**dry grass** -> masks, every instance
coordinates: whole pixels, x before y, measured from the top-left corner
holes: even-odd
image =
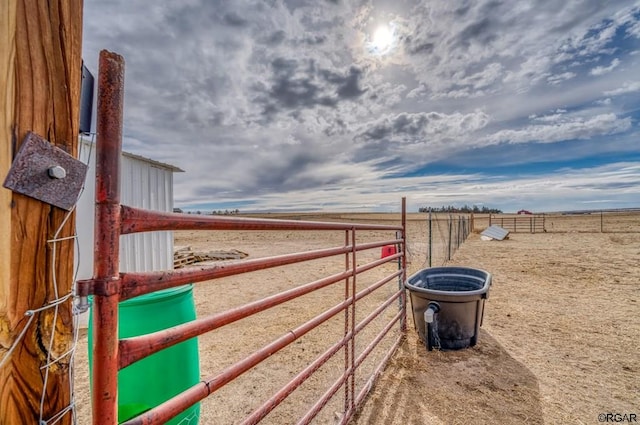
[[[512,234],[503,242],[483,242],[476,233],[457,251],[451,264],[481,268],[493,273],[493,284],[485,308],[484,326],[477,347],[454,352],[427,352],[418,342],[411,318],[407,337],[353,423],[370,424],[596,423],[598,412],[637,413],[640,390],[640,283],[640,233],[625,233],[623,229],[640,230],[640,215],[617,224],[620,233],[576,233],[582,224],[591,229],[593,217],[576,216],[572,226],[562,215],[553,222],[556,233]],[[341,333],[328,328],[310,334],[308,340],[285,350],[282,357],[274,356],[256,370],[202,403],[201,424],[234,424],[306,365]],[[334,294],[326,292],[290,305],[278,313],[269,313],[200,338],[201,375],[208,376],[265,343],[273,335],[277,335],[333,304]],[[318,261],[195,285],[196,307],[199,316],[224,309],[333,273],[345,264]],[[202,250],[239,249],[253,258],[342,244],[344,235],[327,232],[294,233],[285,232],[175,232],[176,245],[189,245]],[[343,368],[341,356],[287,400],[283,407],[266,418],[264,423],[291,423],[312,404]],[[411,273],[424,267],[427,245],[425,214],[411,214],[407,225]],[[86,358],[86,340],[82,340],[77,366],[78,423],[88,423],[90,418]],[[299,214],[288,218],[374,221],[399,220],[398,215]],[[439,230],[434,229],[434,265],[442,265],[444,252]],[[317,423],[331,423],[341,404],[341,399],[325,408]],[[476,225],[483,226],[480,216]]]

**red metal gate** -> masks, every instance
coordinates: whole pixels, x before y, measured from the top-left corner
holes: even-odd
[[[342,312],[345,316],[343,337],[332,345],[241,422],[247,424],[259,422],[341,349],[345,354],[344,373],[314,402],[298,423],[309,423],[340,389],[344,388],[344,407],[339,423],[347,423],[365,397],[373,382],[403,338],[406,325],[406,299],[402,283],[406,276],[405,243],[405,200],[402,201],[402,222],[399,226],[206,216],[155,212],[121,205],[119,195],[120,157],[122,133],[124,62],[119,55],[103,51],[100,56],[97,139],[95,259],[93,279],[78,282],[78,296],[94,296],[92,391],[93,424],[117,424],[117,374],[119,370],[145,357],[176,344],[320,289],[342,282],[343,301],[271,342],[252,354],[152,409],[130,420],[126,424],[156,424],[163,423],[203,399],[318,326]],[[247,304],[161,331],[132,338],[118,340],[118,303],[131,298],[172,287],[334,256],[344,256],[345,270]],[[159,272],[119,273],[119,235],[141,232],[182,229],[199,230],[284,230],[305,231],[320,230],[345,232],[345,243],[341,246],[242,261],[229,264]],[[394,328],[401,330],[363,386],[356,388],[355,374],[361,364],[384,337]],[[359,333],[385,310],[397,304],[398,309],[390,321],[357,353],[355,349]],[[398,284],[390,295],[356,324],[358,302],[380,288],[397,280]],[[357,291],[356,280],[359,275],[389,262],[398,262],[397,270]],[[359,264],[359,252],[380,248],[389,245],[398,246],[396,253],[365,264]],[[369,230],[391,235],[385,239],[360,243],[355,237]]]

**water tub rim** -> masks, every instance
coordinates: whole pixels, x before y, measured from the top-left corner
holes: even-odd
[[[411,292],[441,296],[466,297],[479,295],[481,296],[487,293],[491,285],[492,277],[490,273],[484,270],[476,268],[457,266],[444,266],[440,267],[434,267],[421,269],[409,277],[405,282],[405,287]],[[468,279],[470,278],[483,283],[481,288],[468,291],[454,291],[433,289],[416,286],[409,282],[426,273],[432,277],[444,275],[453,276],[463,276]],[[472,271],[485,277],[457,272],[453,270],[459,270]]]

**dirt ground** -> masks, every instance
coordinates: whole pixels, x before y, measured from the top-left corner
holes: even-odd
[[[477,233],[472,234],[447,264],[485,269],[494,276],[485,309],[484,323],[477,346],[465,350],[429,353],[419,342],[410,316],[407,335],[352,423],[357,424],[508,424],[597,423],[599,413],[640,414],[640,215],[635,215],[614,225],[612,218],[607,218],[605,230],[615,229],[615,233],[594,232],[602,223],[598,217],[558,217],[547,222],[548,233],[513,233],[505,241],[482,241]],[[343,329],[338,325],[309,334],[308,338],[268,360],[256,370],[201,403],[201,424],[236,424],[321,352],[329,341],[337,341]],[[273,335],[278,335],[324,310],[324,305],[333,305],[334,295],[327,292],[291,304],[283,311],[263,314],[250,323],[228,327],[199,339],[201,376],[208,376],[262,346]],[[334,262],[323,260],[197,284],[194,290],[198,317],[220,311],[334,273]],[[175,232],[175,244],[201,250],[238,249],[255,258],[342,244],[345,235],[328,232],[308,232],[303,235],[290,232],[181,232]],[[324,385],[342,374],[342,358],[330,363],[288,399],[283,406],[265,418],[264,423],[282,424],[295,422],[325,390]],[[410,274],[426,266],[428,243],[425,216],[415,214],[408,220],[408,245],[410,256]],[[77,424],[90,423],[86,337],[82,337],[76,362]],[[446,224],[436,223],[433,232],[433,265],[443,265],[447,249],[444,243]],[[329,218],[344,221],[381,221],[391,217],[366,214],[334,216],[300,216],[305,219]],[[333,423],[342,406],[340,400],[325,407],[315,423]],[[364,258],[370,261],[380,255],[377,251]],[[485,228],[487,223],[477,221],[476,228]]]
[[[579,424],[597,423],[600,413],[638,413],[640,408],[640,234],[544,233],[540,234],[512,234],[508,240],[487,242],[474,235],[458,250],[451,264],[480,268],[492,272],[493,282],[485,308],[484,324],[477,347],[455,352],[427,352],[418,343],[416,333],[412,331],[376,386],[355,424],[407,424],[513,424],[517,423],[546,424],[566,423]]]

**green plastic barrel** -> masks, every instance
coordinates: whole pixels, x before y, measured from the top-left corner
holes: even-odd
[[[122,422],[156,406],[196,384],[200,381],[197,337],[158,352],[123,369],[118,374],[118,421]],[[193,284],[160,291],[134,298],[120,303],[119,308],[119,338],[131,337],[149,333],[168,328],[195,319],[195,309],[193,297]],[[198,402],[167,423],[171,425],[184,424],[194,425],[198,423],[200,406]],[[88,336],[90,369],[92,364],[92,348],[93,308],[89,320],[89,331]]]

